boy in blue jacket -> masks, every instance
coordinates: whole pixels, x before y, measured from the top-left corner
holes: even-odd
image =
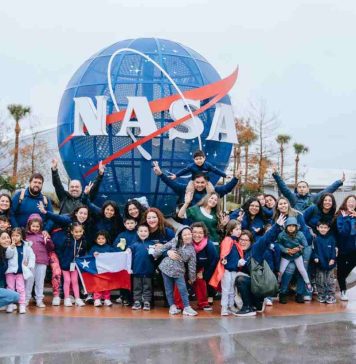
[[[324,303],[332,304],[336,303],[335,294],[335,287],[334,272],[336,257],[336,244],[335,239],[332,234],[329,234],[330,228],[330,224],[327,222],[318,222],[316,229],[318,232],[314,242],[314,246],[313,259],[316,264],[316,282],[319,302]]]
[[[152,255],[154,248],[154,243],[148,239],[149,235],[149,229],[147,224],[141,224],[138,226],[137,233],[138,237],[135,243],[134,243],[125,251],[131,251],[132,255],[133,286],[133,295],[134,303],[132,307],[133,310],[140,310],[142,307],[142,300],[143,302],[143,310],[150,310],[150,303],[153,295],[152,278],[155,270],[154,259]]]
[[[137,231],[136,229],[137,223],[134,218],[129,217],[128,218],[124,218],[124,225],[126,230],[117,235],[117,236],[114,241],[113,246],[119,249],[120,251],[124,251],[132,245],[137,239]]]

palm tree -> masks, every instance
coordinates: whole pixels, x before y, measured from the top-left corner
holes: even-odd
[[[295,161],[295,188],[297,185],[298,177],[299,159],[300,161],[299,155],[308,153],[310,149],[302,144],[294,143],[293,145],[296,156]]]
[[[288,144],[291,138],[289,135],[279,134],[276,138],[277,143],[280,145],[280,149],[281,165],[280,174],[283,179],[284,161],[284,145]]]
[[[8,105],[8,110],[10,114],[15,120],[15,141],[14,156],[13,173],[12,177],[15,182],[17,178],[17,167],[18,163],[19,147],[19,135],[21,130],[20,125],[20,120],[22,119],[31,113],[31,109],[30,107],[26,107],[19,104],[10,104],[12,105]]]

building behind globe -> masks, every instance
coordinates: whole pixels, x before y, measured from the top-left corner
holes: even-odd
[[[107,115],[117,111],[111,99],[108,85],[107,72],[109,60],[113,53],[119,49],[130,48],[140,51],[155,61],[170,75],[182,92],[200,87],[220,80],[218,73],[203,57],[191,49],[175,42],[159,39],[146,38],[122,41],[102,50],[85,61],[70,80],[62,97],[58,119],[58,146],[73,132],[74,110],[73,97],[90,97],[95,104],[95,96],[104,95],[108,96]],[[106,198],[111,198],[122,204],[130,198],[146,196],[150,205],[160,207],[166,214],[175,209],[176,199],[174,192],[152,173],[152,161],[144,159],[136,148],[112,161],[107,167],[101,191]],[[173,85],[158,68],[138,54],[127,51],[119,54],[113,60],[111,69],[112,85],[119,109],[127,109],[127,96],[144,96],[150,101],[166,97],[177,93]],[[60,152],[65,168],[72,179],[79,179],[86,183],[94,178],[92,174],[84,178],[85,173],[99,162],[133,142],[129,137],[120,137],[114,136],[120,131],[120,123],[107,125],[108,136],[95,136],[75,137],[60,147]],[[143,144],[144,149],[152,155],[152,160],[157,160],[164,172],[175,172],[192,162],[192,155],[199,147],[198,139],[186,140],[178,138],[169,141],[167,132]],[[205,140],[208,135],[215,111],[214,107],[199,115],[204,124],[204,131],[201,136],[203,149],[211,163],[224,170],[228,163],[232,144]],[[153,114],[158,130],[173,121],[167,111]],[[225,96],[220,102],[230,104],[229,96]],[[213,176],[212,183],[216,182],[219,177]],[[188,179],[180,179],[179,182],[187,183]],[[184,125],[177,128],[184,132]]]

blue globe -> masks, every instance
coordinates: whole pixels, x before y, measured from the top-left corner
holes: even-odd
[[[58,117],[57,138],[61,157],[66,170],[71,179],[80,179],[84,185],[95,178],[95,173],[86,176],[86,172],[103,160],[117,151],[132,143],[131,137],[116,136],[120,128],[120,123],[107,125],[108,136],[91,136],[75,137],[62,145],[63,141],[74,131],[74,97],[90,97],[96,103],[96,96],[104,95],[108,96],[107,115],[117,111],[110,96],[107,75],[108,63],[113,53],[120,49],[129,48],[142,52],[160,65],[172,78],[182,92],[213,83],[221,79],[218,73],[206,59],[193,50],[179,43],[168,40],[153,38],[141,38],[120,41],[100,51],[85,61],[74,74],[68,84],[62,97]],[[192,154],[200,147],[197,139],[186,140],[177,138],[170,141],[166,132],[159,136],[143,144],[142,147],[152,155],[153,160],[146,160],[136,148],[110,162],[107,166],[104,179],[101,186],[99,199],[112,199],[122,205],[130,198],[146,196],[150,205],[158,207],[165,213],[171,213],[176,207],[176,194],[160,180],[152,171],[152,161],[157,160],[163,171],[175,172],[193,161]],[[127,96],[145,96],[149,102],[178,93],[172,84],[159,69],[139,55],[126,50],[113,58],[111,69],[111,82],[118,106],[122,109],[127,108]],[[201,136],[203,149],[207,156],[207,160],[224,171],[228,163],[232,145],[207,139],[216,107],[211,107],[199,115],[204,124],[204,131]],[[153,114],[158,129],[173,121],[168,111]],[[230,104],[229,96],[225,96],[220,102]],[[189,179],[177,179],[177,182],[188,183]],[[219,177],[212,175],[212,182],[216,183]]]

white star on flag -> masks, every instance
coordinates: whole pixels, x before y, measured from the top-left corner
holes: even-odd
[[[83,270],[85,268],[89,268],[89,262],[84,259],[83,262],[81,262]]]

